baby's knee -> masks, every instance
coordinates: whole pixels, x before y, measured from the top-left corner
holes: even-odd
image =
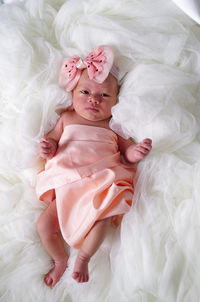
[[[38,219],[36,223],[36,229],[39,235],[44,238],[45,236],[47,239],[49,238],[56,233],[58,233],[60,230],[57,214],[54,210],[54,208],[52,207],[44,211]]]

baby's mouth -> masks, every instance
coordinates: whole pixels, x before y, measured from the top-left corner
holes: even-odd
[[[85,109],[93,112],[99,112],[99,109],[95,107],[88,107]]]

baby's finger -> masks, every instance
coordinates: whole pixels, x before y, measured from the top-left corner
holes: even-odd
[[[142,152],[145,156],[146,155],[151,151],[149,150],[150,149],[144,148],[141,150],[141,154]]]
[[[152,143],[152,139],[148,138],[146,138],[142,141],[147,141]]]
[[[140,145],[148,149],[149,150],[151,150],[152,146],[151,142],[145,141],[143,141]]]
[[[42,149],[40,153],[45,154],[49,154],[50,152],[50,150],[48,149],[43,149],[43,151]]]
[[[46,145],[40,145],[40,150],[50,150],[50,146]]]
[[[42,138],[40,139],[40,143],[44,143],[42,142],[47,143],[50,141],[46,140],[48,139]]]
[[[50,156],[50,152],[40,152],[40,157],[44,159],[46,159]]]
[[[145,155],[150,151],[148,149],[141,145],[138,145],[136,150],[138,150],[136,151],[142,154]]]
[[[141,146],[149,152],[152,148],[152,146],[147,144],[145,144]]]
[[[152,143],[152,140],[148,138],[145,139],[141,142],[149,145],[153,144]]]
[[[40,143],[40,147],[44,148],[42,147],[46,148],[49,148],[50,145],[49,142],[43,142],[45,141],[41,142]]]
[[[40,142],[48,142],[48,140],[44,137],[43,136],[40,140]]]

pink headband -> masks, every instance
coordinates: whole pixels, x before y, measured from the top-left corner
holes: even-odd
[[[82,71],[86,69],[90,80],[94,80],[98,83],[103,83],[108,76],[110,71],[117,79],[118,72],[117,68],[113,64],[114,56],[113,52],[111,48],[107,46],[99,46],[90,53],[88,55],[84,60],[78,56],[73,56],[72,58],[68,58],[64,59],[61,68],[59,78],[59,83],[60,87],[64,88],[67,92],[72,91],[77,84],[80,78]]]

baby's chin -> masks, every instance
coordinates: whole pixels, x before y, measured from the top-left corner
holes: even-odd
[[[101,112],[93,110],[86,110],[86,112],[80,114],[81,117],[89,121],[94,122],[99,122],[108,120],[109,121],[111,117],[111,114],[106,114],[108,115],[101,114]]]

